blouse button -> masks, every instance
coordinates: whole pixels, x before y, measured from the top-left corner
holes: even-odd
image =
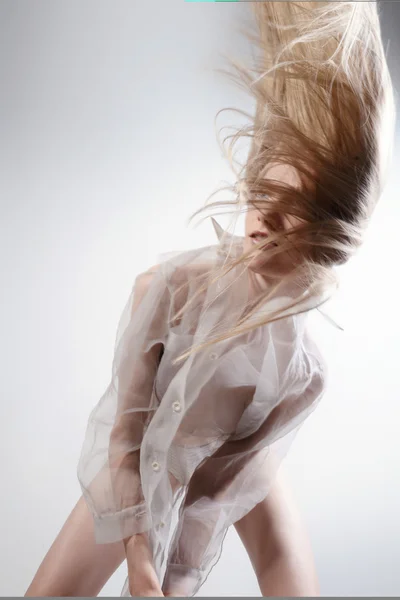
[[[157,461],[153,461],[152,466],[152,467],[154,471],[158,471],[160,470],[160,466],[158,462]]]
[[[181,409],[181,405],[179,401],[175,401],[172,406],[174,411],[177,412],[179,412]]]
[[[217,354],[215,352],[211,352],[209,355],[210,359],[215,360],[217,358]]]

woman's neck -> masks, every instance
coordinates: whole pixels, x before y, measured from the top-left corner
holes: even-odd
[[[278,280],[276,279],[269,278],[248,268],[249,290],[251,299],[252,298],[265,295],[269,291],[278,284]],[[279,286],[272,296],[287,296],[293,298],[293,299],[301,296],[305,291],[295,279],[282,284],[279,284]]]

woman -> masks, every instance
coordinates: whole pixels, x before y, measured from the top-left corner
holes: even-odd
[[[137,277],[119,323],[110,385],[91,414],[77,471],[83,494],[44,560],[26,595],[95,596],[125,557],[129,574],[121,595],[156,596],[194,596],[217,561],[229,526],[234,524],[251,558],[263,595],[318,595],[318,586],[306,536],[277,471],[299,428],[321,399],[327,384],[326,364],[306,328],[307,314],[328,299],[337,283],[335,267],[346,262],[362,242],[364,232],[385,182],[392,149],[395,115],[392,88],[382,44],[376,3],[342,2],[251,2],[258,34],[248,33],[260,52],[253,71],[235,64],[240,80],[256,100],[256,114],[252,123],[233,138],[252,137],[251,151],[241,173],[228,155],[238,180],[236,200],[212,205],[234,205],[234,216],[246,212],[245,236],[232,235],[213,221],[219,239],[216,245],[162,255],[158,264]]]

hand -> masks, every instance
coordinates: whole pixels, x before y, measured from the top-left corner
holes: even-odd
[[[164,597],[161,587],[157,578],[151,565],[143,565],[143,569],[139,575],[137,570],[134,571],[130,569],[128,564],[129,592],[132,597]]]
[[[148,587],[144,589],[138,589],[135,585],[135,589],[131,589],[130,587],[129,591],[130,595],[134,597],[164,597],[164,595],[160,587]]]
[[[128,571],[129,587],[129,592],[131,596],[138,597],[164,597],[153,563],[147,533],[137,534],[128,539],[124,540],[126,553]]]

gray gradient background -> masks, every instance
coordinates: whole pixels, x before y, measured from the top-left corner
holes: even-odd
[[[215,242],[210,222],[187,229],[186,219],[218,185],[234,178],[221,156],[214,132],[214,114],[225,105],[251,109],[248,98],[211,69],[222,64],[217,52],[228,51],[243,58],[248,48],[234,28],[249,8],[244,4],[186,4],[181,0],[126,1],[83,0],[0,0],[0,147],[2,322],[2,397],[0,405],[2,492],[0,496],[1,566],[1,595],[23,595],[41,561],[80,494],[76,467],[89,413],[109,382],[116,324],[136,274],[156,261],[157,253]],[[320,407],[310,418],[296,440],[285,464],[311,535],[323,595],[395,595],[400,593],[400,496],[399,405],[398,230],[400,222],[398,144],[387,189],[378,208],[363,249],[342,272],[342,288],[326,310],[346,330],[341,334],[315,313],[310,322],[330,364],[330,387]],[[260,595],[250,562],[233,527],[226,537],[222,556],[198,595]],[[398,75],[400,3],[382,3],[384,40],[390,39],[389,59],[397,89]],[[101,595],[119,595],[127,571],[123,564],[104,588]],[[235,115],[225,113],[218,126],[235,123]]]

